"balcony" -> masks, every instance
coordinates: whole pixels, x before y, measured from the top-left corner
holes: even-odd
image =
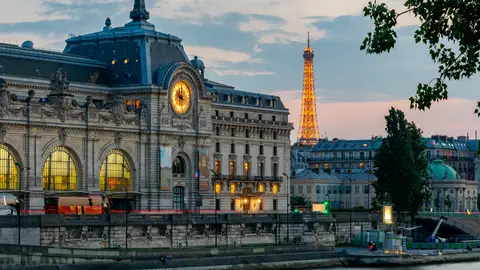
[[[314,162],[333,161],[372,161],[375,159],[372,157],[342,157],[311,157],[307,159],[310,162]]]
[[[476,158],[472,157],[462,157],[454,156],[438,155],[434,155],[428,156],[427,154],[427,158],[430,160],[432,160],[441,159],[447,161],[472,161]]]
[[[289,127],[290,125],[293,129],[293,127],[292,123],[286,122],[274,121],[260,120],[254,119],[236,118],[221,116],[212,116],[212,120],[223,121],[229,122],[229,123],[248,124],[258,124],[273,125]]]
[[[228,181],[249,182],[266,182],[264,181],[271,182],[281,182],[283,181],[283,177],[266,176],[254,176],[234,175],[213,175],[212,178],[213,181]]]

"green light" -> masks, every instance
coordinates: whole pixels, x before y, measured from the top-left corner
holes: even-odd
[[[329,210],[327,209],[323,212],[326,214],[330,213],[329,212]]]
[[[294,212],[297,213],[298,213],[298,209],[295,209]]]
[[[328,205],[330,203],[328,201],[324,201],[324,205]]]

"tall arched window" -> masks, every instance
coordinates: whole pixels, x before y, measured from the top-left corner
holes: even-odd
[[[184,158],[180,156],[177,156],[173,162],[172,167],[172,173],[175,174],[185,174],[186,172],[186,163]]]
[[[175,186],[173,189],[173,209],[176,210],[185,210],[185,188],[180,186]]]
[[[16,164],[14,158],[8,149],[8,147],[0,143],[0,189],[5,190],[14,190],[18,189],[18,178],[19,176]]]
[[[69,151],[63,147],[55,147],[45,162],[43,170],[43,174],[42,183],[44,190],[59,191],[69,191],[77,189],[77,169]]]
[[[131,191],[131,179],[130,166],[127,160],[122,152],[118,150],[113,150],[107,157],[103,162],[101,167],[100,174],[100,191],[111,191],[115,192],[126,191]]]

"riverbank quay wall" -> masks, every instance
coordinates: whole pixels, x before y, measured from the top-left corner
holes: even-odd
[[[0,216],[0,244],[18,244],[19,240],[22,245],[72,248],[87,248],[91,249],[114,248],[182,248],[200,246],[239,246],[261,244],[282,244],[286,243],[305,244],[312,244],[335,247],[335,220],[330,216],[320,215],[252,214],[222,214],[218,215],[210,214],[194,215],[186,214],[147,215],[129,214],[113,214],[96,216],[78,215],[71,216],[55,215],[17,216]]]
[[[74,264],[78,265],[75,269],[106,269],[110,266],[114,266],[116,270],[120,269],[140,269],[159,268],[159,257],[167,253],[174,258],[168,265],[178,267],[193,266],[212,266],[226,264],[258,263],[304,259],[333,258],[339,255],[330,247],[323,247],[315,245],[290,245],[255,247],[235,247],[217,249],[213,248],[195,248],[167,250],[102,250],[57,248],[11,245],[0,244],[0,267],[29,266],[48,266],[52,267],[59,266],[63,269],[72,269],[68,265]],[[120,266],[130,266],[125,268]]]

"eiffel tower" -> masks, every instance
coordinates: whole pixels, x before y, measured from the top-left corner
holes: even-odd
[[[300,119],[300,124],[298,133],[297,138],[299,143],[305,145],[313,145],[317,144],[319,137],[319,132],[317,118],[315,96],[314,76],[313,65],[314,53],[312,48],[310,48],[310,44],[309,33],[307,46],[304,50],[303,56],[304,60],[304,74],[302,96],[302,107]]]

